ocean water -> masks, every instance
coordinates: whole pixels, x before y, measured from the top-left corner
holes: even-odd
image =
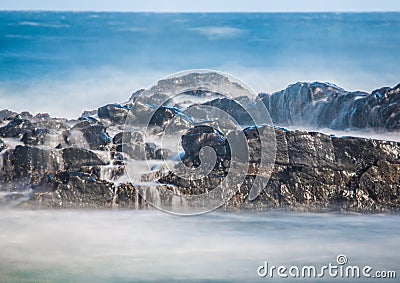
[[[399,267],[400,219],[398,215],[349,215],[272,212],[254,213],[234,213],[216,212],[195,217],[179,217],[152,210],[148,211],[26,211],[0,210],[0,273],[2,282],[278,282],[291,282],[294,278],[260,277],[256,270],[267,261],[270,266],[314,266],[317,270],[330,263],[337,266],[337,256],[347,257],[347,263],[341,266],[370,266],[374,271],[396,271],[397,279],[380,279],[379,282],[397,282],[400,271]],[[327,276],[319,278],[296,278],[296,282],[375,282],[370,278],[359,278],[331,277]]]
[[[125,101],[134,90],[145,87],[169,74],[189,69],[216,69],[238,77],[257,91],[273,92],[284,88],[289,84],[299,81],[329,81],[350,90],[361,90],[370,91],[381,86],[392,86],[399,83],[400,71],[398,67],[400,39],[400,13],[297,13],[259,14],[255,13],[197,14],[62,12],[0,12],[0,108],[9,108],[17,111],[48,112],[54,116],[78,117],[83,110],[96,108],[101,104]]]
[[[145,13],[0,12],[0,107],[18,111],[47,112],[56,117],[78,117],[82,111],[96,108],[107,103],[126,101],[134,90],[145,87],[171,73],[189,69],[208,68],[230,73],[246,82],[257,91],[277,91],[296,81],[329,81],[350,90],[371,90],[385,85],[392,86],[399,82],[400,13],[246,14],[167,14]],[[337,255],[346,255],[349,265],[370,266],[375,270],[399,272],[400,219],[398,215],[350,215],[271,212],[251,213],[216,212],[194,217],[177,217],[154,210],[144,211],[21,211],[2,208],[0,212],[0,282],[9,282],[271,282],[292,280],[257,276],[257,268],[266,262],[276,266],[336,264]],[[338,282],[373,281],[365,278],[358,280],[326,277],[308,281]],[[379,282],[396,282],[396,279],[386,279]]]

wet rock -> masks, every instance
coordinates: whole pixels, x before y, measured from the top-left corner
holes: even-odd
[[[84,138],[88,144],[90,148],[91,149],[100,150],[104,149],[104,147],[111,143],[112,139],[109,136],[106,131],[106,126],[100,123],[95,123],[88,121],[82,121],[78,123],[72,128],[72,132],[75,130],[80,130],[78,131],[82,132]]]
[[[98,108],[97,113],[99,118],[106,119],[107,119],[115,123],[121,124],[125,123],[126,118],[130,109],[130,106],[126,105],[116,104],[109,104],[102,107]]]
[[[234,100],[226,98],[219,98],[203,104],[203,105],[208,106],[214,107],[222,110],[226,113],[233,117],[235,121],[241,125],[254,125],[254,123],[251,117],[245,109],[238,103]],[[208,112],[211,117],[213,117],[212,111],[210,108],[207,112]],[[215,116],[214,117],[219,117],[217,116],[219,115]]]
[[[217,156],[217,160],[222,161],[225,159],[230,159],[230,148],[228,143],[226,139],[221,132],[212,127],[206,126],[195,126],[185,133],[182,137],[182,146],[185,152],[185,159],[189,162],[195,166],[197,166],[200,164],[200,160],[199,153],[202,148],[207,146],[213,148]]]
[[[18,205],[21,208],[111,208],[113,200],[114,185],[106,181],[99,180],[94,176],[90,174],[78,172],[61,172],[61,173],[49,176],[47,176],[40,185],[35,188],[35,191],[29,200]]]
[[[32,130],[28,131],[26,131],[21,139],[21,141],[28,145],[41,145],[45,143],[46,136],[49,134],[49,131],[46,129],[33,128]]]
[[[136,143],[132,143],[130,144],[121,144],[117,145],[116,149],[118,152],[122,152],[128,155],[129,157],[130,158],[134,160],[145,160],[146,158],[146,153],[145,144],[141,143],[135,144]]]
[[[178,109],[173,107],[162,106],[157,108],[157,109],[151,118],[149,122],[149,126],[157,126],[164,129],[167,125],[171,127],[176,130],[186,129],[191,126],[191,119]]]
[[[119,144],[126,143],[124,144],[135,143],[143,143],[143,137],[141,132],[139,131],[128,131],[124,132],[121,132],[115,135],[113,139],[113,143],[115,144]]]
[[[108,163],[102,159],[95,153],[89,150],[82,148],[77,148],[71,147],[69,148],[64,148],[62,151],[62,156],[65,163],[66,168],[69,169],[79,169],[83,166],[90,166],[105,165]]]
[[[33,182],[37,182],[37,178],[41,178],[42,175],[47,172],[62,170],[64,166],[64,164],[60,154],[56,151],[28,146],[21,146],[19,145],[12,149],[7,150],[4,157],[3,164],[2,179],[7,181],[15,179],[31,178]]]
[[[382,88],[374,91],[370,94],[362,92],[349,92],[332,84],[322,83],[296,83],[281,91],[271,95],[265,94],[261,94],[262,100],[268,109],[274,124],[285,126],[311,126],[319,128],[323,128],[327,127],[332,129],[343,130],[350,128],[361,129],[367,128],[382,129],[393,131],[400,130],[400,84],[392,88]]]
[[[270,133],[265,127],[251,127],[244,130],[248,142],[250,153],[250,169],[243,184],[233,198],[227,203],[226,208],[264,209],[273,208],[282,208],[291,210],[318,211],[356,211],[360,212],[395,211],[400,211],[400,200],[398,196],[400,192],[400,143],[367,139],[347,137],[333,137],[314,132],[294,131],[287,131],[275,127],[275,134],[277,146],[276,161],[274,167],[261,169],[253,168],[259,161],[259,155],[260,145],[259,136],[265,132]],[[201,179],[195,180],[188,178],[181,178],[171,173],[163,176],[158,180],[162,183],[176,185],[181,192],[188,194],[199,194],[213,189],[226,177],[224,169],[217,166],[209,175]],[[207,135],[213,130],[198,127],[190,137],[184,146],[186,162],[196,163],[197,158],[196,152],[207,140]],[[266,170],[272,171],[268,184],[255,201],[248,200],[249,192],[257,175],[262,177]]]
[[[29,120],[21,118],[22,117],[18,116],[17,117],[13,119],[5,126],[0,128],[0,135],[1,137],[10,138],[17,138],[19,139],[23,137],[23,135],[29,131],[32,131],[34,128],[34,126]]]
[[[172,156],[172,152],[169,150],[167,149],[163,149],[159,148],[161,149],[156,149],[154,153],[154,159],[167,159]]]

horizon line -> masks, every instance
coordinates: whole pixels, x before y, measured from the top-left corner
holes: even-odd
[[[192,14],[249,14],[288,13],[298,14],[299,13],[341,13],[345,14],[362,13],[400,13],[400,9],[398,10],[379,10],[373,11],[369,10],[361,11],[354,11],[342,10],[344,11],[337,10],[315,11],[311,10],[297,11],[286,11],[282,10],[270,11],[239,11],[235,10],[231,11],[161,11],[139,10],[135,11],[135,10],[87,10],[50,9],[0,9],[0,12],[60,12],[83,13],[91,12],[100,13],[143,13],[166,14],[185,14],[183,13]]]

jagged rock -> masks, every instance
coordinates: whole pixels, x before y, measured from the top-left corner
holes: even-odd
[[[15,118],[17,115],[17,113],[11,111],[6,109],[4,109],[0,111],[0,121],[2,121],[7,120],[11,118]]]
[[[106,119],[107,119],[113,122],[121,124],[125,123],[126,118],[130,109],[130,106],[126,105],[114,104],[109,104],[102,107],[98,108],[97,113],[99,118]]]
[[[145,144],[138,144],[133,143],[129,144],[121,144],[117,145],[116,149],[118,152],[122,152],[128,155],[131,159],[138,160],[145,160],[146,158],[146,151]]]
[[[23,135],[29,131],[31,131],[34,129],[34,125],[28,120],[20,117],[17,117],[13,119],[5,126],[0,128],[0,135],[1,137],[10,138],[16,138],[20,139]]]
[[[69,169],[79,169],[83,166],[90,166],[105,165],[108,163],[107,162],[103,160],[95,153],[89,150],[83,148],[79,148],[69,147],[71,148],[66,148],[62,150],[62,156],[65,163],[66,168]]]
[[[183,113],[183,112],[176,108],[172,107],[160,106],[162,107],[158,107],[154,114],[152,116],[149,122],[149,126],[157,126],[164,129],[167,125],[171,127],[170,123],[173,122],[172,127],[176,130],[187,129],[191,126],[191,122],[190,118]]]
[[[241,125],[254,125],[254,122],[248,112],[238,103],[234,100],[226,98],[220,98],[201,104],[207,106],[211,106],[222,110],[232,116],[237,123]],[[211,109],[206,112],[211,116],[212,118],[213,116],[212,111]],[[219,117],[217,116],[219,115],[215,116],[213,117]]]
[[[0,157],[0,190],[10,189],[10,203],[25,196],[12,188],[23,185],[33,189],[33,196],[21,206],[28,207],[86,207],[93,208],[116,207],[145,208],[149,205],[140,197],[140,193],[159,203],[172,203],[172,197],[163,194],[161,188],[183,194],[196,194],[209,192],[223,181],[231,168],[247,168],[243,162],[248,157],[248,169],[245,181],[231,200],[226,204],[226,208],[242,208],[255,209],[278,208],[301,210],[339,210],[365,212],[400,211],[400,143],[358,138],[329,136],[314,132],[293,131],[261,125],[234,130],[226,119],[207,121],[211,114],[201,108],[205,106],[213,106],[231,114],[242,126],[247,125],[248,115],[239,104],[251,107],[255,102],[246,97],[239,97],[237,103],[202,88],[187,91],[187,85],[209,83],[223,92],[225,87],[239,95],[244,91],[239,85],[234,85],[222,76],[211,74],[191,74],[178,79],[163,80],[146,92],[138,91],[125,105],[111,104],[84,115],[77,120],[55,119],[43,113],[34,117],[26,112],[18,114],[8,111],[0,111],[0,121],[9,120],[8,124],[0,128],[0,149],[2,153]],[[399,129],[399,99],[400,87],[379,89],[369,94],[361,92],[348,92],[334,85],[315,83],[298,83],[281,92],[270,95],[260,95],[269,109],[273,122],[283,125],[307,125],[338,129],[371,128],[394,131]],[[206,177],[198,179],[193,178],[192,170],[185,179],[175,175],[156,161],[150,172],[134,177],[148,185],[119,183],[127,181],[126,176],[119,178],[125,171],[130,159],[142,160],[167,158],[173,153],[157,144],[145,142],[141,133],[148,125],[151,129],[146,134],[160,134],[182,136],[182,145],[186,155],[180,155],[184,164],[193,169],[200,165],[200,153],[202,148],[211,146],[216,153],[217,163]],[[250,201],[247,196],[256,176],[270,181],[257,199]],[[249,151],[231,152],[229,141],[235,141],[244,136]],[[276,156],[274,164],[261,165],[261,149],[270,157]],[[233,189],[242,177],[236,173],[228,185]],[[168,94],[182,93],[186,96],[175,101]],[[199,96],[210,101],[190,106]],[[272,139],[276,139],[276,148],[269,148]],[[262,144],[261,137],[267,137],[267,144]],[[114,139],[110,138],[107,133],[113,133]],[[162,184],[151,183],[158,179]],[[200,114],[195,119],[191,114]],[[178,154],[174,152],[174,162]],[[170,106],[178,105],[181,109]],[[22,147],[20,140],[26,144]]]
[[[159,148],[161,149],[156,149],[154,153],[154,159],[166,159],[172,156],[172,152],[170,150],[166,149],[163,149]]]
[[[74,130],[78,130],[82,133],[84,138],[88,144],[91,150],[92,149],[104,149],[105,146],[111,143],[112,139],[109,136],[106,131],[106,126],[100,123],[93,123],[89,121],[82,121],[78,123],[72,128],[72,132]]]
[[[30,178],[34,181],[41,177],[44,173],[61,170],[63,169],[64,163],[59,153],[55,151],[47,149],[43,149],[29,146],[22,146],[18,145],[14,149],[10,149],[6,151],[3,162],[2,177],[3,180],[8,181],[15,179]]]
[[[200,164],[200,160],[199,153],[201,149],[206,146],[212,147],[217,155],[217,159],[221,162],[225,159],[230,160],[230,148],[228,143],[226,139],[221,132],[211,127],[207,126],[195,126],[185,133],[182,137],[182,146],[185,151],[185,157],[186,161],[194,166],[198,166]]]
[[[21,139],[21,141],[28,145],[36,145],[43,144],[45,143],[45,139],[49,132],[47,129],[44,129],[34,128],[30,131],[26,131]]]
[[[400,199],[398,195],[400,191],[400,143],[368,139],[345,137],[333,137],[314,132],[294,131],[286,131],[279,128],[275,128],[277,147],[276,162],[267,186],[258,198],[254,201],[248,201],[249,192],[254,180],[255,175],[264,173],[256,170],[250,170],[241,188],[229,202],[227,208],[237,207],[254,209],[277,208],[284,208],[300,210],[323,210],[368,211],[388,211],[393,210],[400,211]],[[194,181],[169,174],[158,179],[162,183],[177,185],[180,191],[189,194],[199,194],[216,187],[226,175],[224,169],[217,168],[208,176]],[[197,127],[195,134],[189,142],[184,143],[182,138],[187,162],[195,163],[197,159],[196,152],[207,143],[210,129]],[[252,127],[244,130],[248,142],[250,154],[250,165],[259,162],[259,135],[271,127]]]
[[[44,179],[42,183],[35,188],[35,192],[29,200],[18,205],[17,207],[26,208],[108,208],[112,206],[114,190],[114,184],[108,182],[103,180],[99,180],[94,176],[90,174],[78,172],[62,172],[54,175],[50,174]]]
[[[400,129],[400,84],[393,88],[382,88],[374,91],[370,94],[362,92],[348,92],[334,85],[323,83],[296,83],[281,91],[271,95],[265,94],[261,94],[262,100],[268,109],[274,124],[285,126],[312,126],[320,128],[328,127],[334,129],[342,130],[350,128],[357,128],[361,129],[366,128],[383,129],[391,131],[395,131]]]
[[[88,117],[92,118],[91,116],[97,115],[97,110],[86,110],[81,114],[81,118],[88,118]]]
[[[124,144],[135,143],[143,143],[143,136],[141,132],[139,131],[127,131],[125,132],[121,132],[114,136],[113,141],[114,144],[119,144],[126,143]]]

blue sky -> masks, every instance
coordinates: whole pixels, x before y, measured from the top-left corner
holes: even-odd
[[[344,12],[383,11],[400,11],[400,0],[238,0],[200,0],[196,1],[184,0],[113,0],[51,0],[0,0],[0,10],[61,10],[86,11],[90,10],[99,11],[139,11],[162,12],[308,12],[319,12],[323,11]]]

